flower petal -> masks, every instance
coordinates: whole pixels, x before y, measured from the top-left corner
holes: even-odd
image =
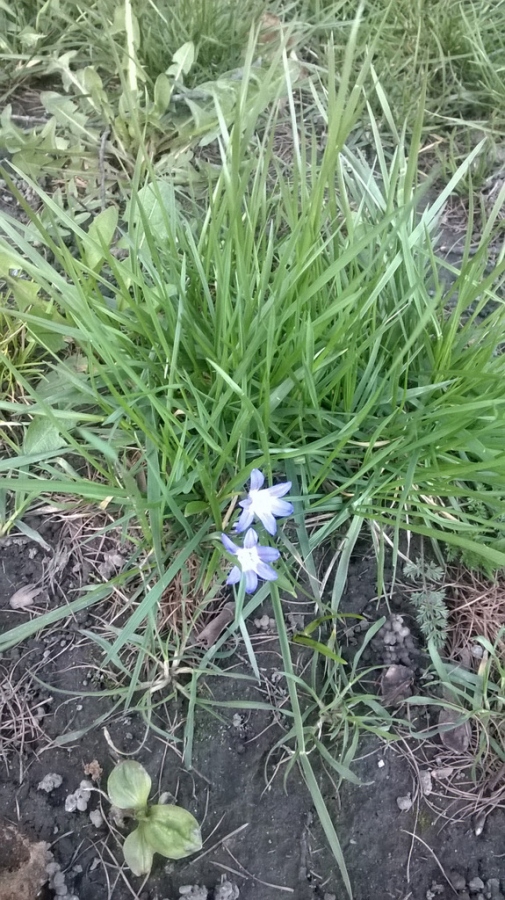
[[[280,557],[280,552],[275,548],[270,547],[258,546],[257,549],[257,554],[260,560],[264,562],[272,562],[276,560]]]
[[[285,482],[273,486],[267,489],[271,497],[281,497],[285,495],[291,489],[292,483],[290,482]]]
[[[245,589],[247,593],[251,593],[255,591],[257,587],[258,583],[258,577],[256,572],[252,570],[248,570],[243,573],[245,580]]]
[[[237,546],[226,534],[222,533],[221,538],[223,544],[226,550],[232,555],[236,555],[238,548]]]
[[[294,507],[290,502],[274,498],[271,503],[271,510],[272,514],[278,517],[283,517],[291,515],[293,512]]]
[[[248,507],[244,508],[239,518],[234,527],[235,533],[241,533],[248,529],[254,520],[254,513],[251,507],[251,504],[249,500]]]
[[[276,534],[277,527],[274,515],[270,511],[257,509],[256,514],[269,534],[274,535]]]
[[[264,580],[270,581],[277,580],[278,576],[274,569],[270,566],[263,562],[259,561],[256,567],[256,572],[259,577]]]
[[[229,585],[235,584],[239,582],[242,576],[242,572],[239,566],[233,566],[226,581],[226,584]]]
[[[261,489],[265,479],[263,473],[258,469],[256,468],[251,471],[250,482],[250,490],[257,490]]]
[[[245,535],[244,542],[244,548],[250,549],[258,544],[258,536],[256,532],[253,528],[249,528]]]

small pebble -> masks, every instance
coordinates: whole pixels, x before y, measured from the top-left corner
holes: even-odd
[[[503,900],[503,895],[500,889],[500,880],[496,878],[492,878],[487,880],[486,886],[487,890],[487,895],[493,900]]]
[[[397,798],[396,802],[400,811],[406,811],[410,810],[413,804],[410,793],[408,795]]]
[[[469,882],[468,886],[471,893],[477,893],[484,890],[485,886],[484,883],[480,877],[475,877]]]
[[[104,820],[102,815],[99,809],[94,809],[89,814],[89,818],[91,822],[95,828],[100,828],[103,824]]]
[[[44,776],[41,782],[38,783],[37,789],[49,793],[56,789],[60,787],[62,783],[62,776],[57,773],[49,773]]]
[[[457,891],[461,891],[465,889],[466,885],[466,881],[465,877],[460,874],[461,873],[455,871],[450,873],[449,878],[453,888]]]
[[[238,887],[235,883],[226,880],[217,886],[214,892],[214,900],[238,900],[240,895],[240,891]]]

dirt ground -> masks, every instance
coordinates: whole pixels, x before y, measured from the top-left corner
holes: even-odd
[[[271,750],[282,735],[284,684],[276,638],[270,626],[248,623],[261,667],[261,684],[237,676],[251,674],[241,645],[225,663],[227,674],[202,680],[201,693],[217,701],[268,700],[278,706],[277,712],[217,706],[215,715],[200,711],[196,722],[192,770],[186,770],[180,761],[184,703],[159,706],[154,724],[175,736],[172,745],[152,730],[148,735],[141,715],[113,709],[113,698],[98,700],[92,693],[108,684],[97,680],[101,653],[83,635],[83,629],[92,629],[99,609],[85,612],[5,653],[0,661],[2,672],[0,806],[3,827],[12,823],[29,840],[46,843],[54,861],[40,900],[61,896],[81,900],[165,900],[209,898],[213,900],[271,900],[284,896],[299,900],[344,900],[345,891],[300,774],[295,766],[284,785],[285,753]],[[324,796],[341,840],[356,900],[431,900],[435,898],[501,898],[505,887],[505,810],[494,810],[485,820],[481,835],[475,836],[475,816],[458,823],[440,819],[419,795],[415,771],[406,753],[371,736],[360,747],[353,769],[362,781],[361,787],[344,782],[338,793],[313,755]],[[175,863],[156,856],[152,874],[145,884],[120,866],[120,844],[105,820],[110,805],[98,791],[92,792],[86,811],[66,812],[65,801],[85,776],[85,767],[96,762],[103,771],[101,789],[117,757],[113,748],[140,761],[151,774],[154,792],[167,792],[202,822],[203,853]],[[0,620],[2,632],[32,615],[34,611],[11,611],[8,600],[21,586],[44,581],[46,590],[34,603],[46,608],[62,603],[83,576],[72,555],[64,559],[60,534],[54,525],[35,522],[46,548],[24,538],[6,538],[0,545]],[[342,610],[357,612],[374,621],[379,615],[400,612],[411,622],[404,594],[396,595],[390,611],[379,607],[375,595],[375,561],[365,546],[352,562]],[[62,782],[48,793],[39,786],[48,775],[59,775]],[[411,665],[419,670],[422,660],[417,637]],[[298,605],[295,611],[309,622],[314,610]],[[104,822],[92,823],[89,813],[101,809]],[[414,802],[409,810],[400,810],[398,802],[410,797]],[[378,641],[372,662],[384,662]],[[26,708],[36,715],[20,727]],[[111,718],[86,731],[100,717],[109,713]],[[0,900],[11,900],[2,890],[0,854]],[[3,860],[4,874],[13,865],[10,857]],[[286,616],[294,610],[286,600]],[[86,730],[80,739],[71,735]]]

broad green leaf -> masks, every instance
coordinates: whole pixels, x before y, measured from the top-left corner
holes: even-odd
[[[109,101],[108,95],[104,89],[102,80],[93,66],[89,66],[83,69],[83,85],[88,92],[96,108],[100,109],[106,117],[109,122],[113,117],[113,109]]]
[[[45,91],[41,93],[41,100],[48,113],[54,116],[57,121],[64,129],[68,129],[73,134],[81,136],[89,134],[88,129],[88,120],[86,115],[81,112],[75,102],[69,97],[65,96],[53,91]]]
[[[107,791],[109,798],[113,804],[120,809],[143,809],[147,805],[151,784],[151,778],[141,764],[133,760],[128,760],[118,764],[110,774],[107,784]]]
[[[35,322],[30,321],[26,326],[32,339],[40,346],[56,354],[66,346],[66,342],[62,335],[56,332],[52,328],[44,326],[44,320],[51,323],[62,319],[55,314],[42,313],[38,307],[35,311],[39,317],[39,321]]]
[[[51,420],[41,417],[37,417],[32,420],[25,433],[23,445],[23,451],[28,455],[50,452],[58,450],[64,447],[66,443],[57,427]]]
[[[151,847],[157,852],[170,859],[180,859],[199,851],[202,846],[201,832],[197,821],[192,814],[180,807],[173,805],[154,805],[149,809],[148,818],[144,825],[146,837]]]
[[[165,73],[161,73],[157,78],[154,87],[154,102],[156,110],[160,116],[165,113],[170,103],[172,93],[173,85]]]
[[[154,852],[147,839],[146,823],[141,823],[137,828],[126,837],[123,846],[123,851],[125,862],[134,874],[138,876],[149,874],[151,870],[153,860]]]
[[[0,275],[4,278],[10,275],[12,270],[18,269],[23,265],[23,261],[21,257],[13,251],[11,253],[8,248],[2,247],[2,251],[0,253]]]
[[[173,64],[169,66],[166,74],[170,75],[176,80],[180,79],[182,74],[188,74],[194,62],[195,56],[195,48],[193,42],[186,42],[173,54]]]
[[[19,34],[19,39],[23,47],[27,50],[33,50],[41,39],[47,36],[34,30],[33,28],[26,26]]]
[[[19,310],[23,311],[34,304],[37,299],[40,288],[34,281],[29,281],[25,279],[8,279]]]
[[[165,181],[160,180],[153,184],[148,184],[139,190],[133,214],[133,222],[135,226],[143,230],[143,218],[148,220],[150,232],[161,242],[167,237],[167,223],[173,214],[174,206],[174,196],[172,187]],[[139,207],[142,209],[142,216]]]
[[[90,268],[94,269],[105,259],[105,252],[103,248],[109,248],[112,242],[117,225],[118,219],[118,211],[116,207],[111,205],[102,211],[95,217],[88,230],[88,237],[92,240],[85,243],[85,253],[86,261]]]

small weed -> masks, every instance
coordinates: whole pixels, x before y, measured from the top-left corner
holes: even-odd
[[[124,814],[133,815],[138,823],[137,828],[128,835],[123,845],[123,850],[125,861],[133,873],[138,876],[150,873],[155,852],[171,859],[180,859],[199,851],[202,846],[200,828],[192,815],[180,807],[168,804],[159,804],[149,805],[148,800],[151,787],[151,779],[141,764],[131,759],[119,763],[113,770],[108,780],[107,791],[111,803]]]
[[[504,801],[503,772],[505,764],[505,741],[503,731],[503,714],[505,703],[505,672],[501,650],[504,633],[502,628],[494,644],[482,637],[476,639],[475,645],[483,649],[477,671],[442,660],[433,643],[429,647],[435,681],[430,684],[429,696],[412,698],[406,702],[415,705],[427,706],[439,711],[439,722],[428,731],[414,735],[424,739],[440,733],[444,744],[440,764],[447,767],[448,775],[456,772],[457,778],[447,781],[444,794],[452,800],[456,818],[460,819],[477,814],[476,829],[480,833],[487,814]],[[437,750],[440,755],[440,745]]]

